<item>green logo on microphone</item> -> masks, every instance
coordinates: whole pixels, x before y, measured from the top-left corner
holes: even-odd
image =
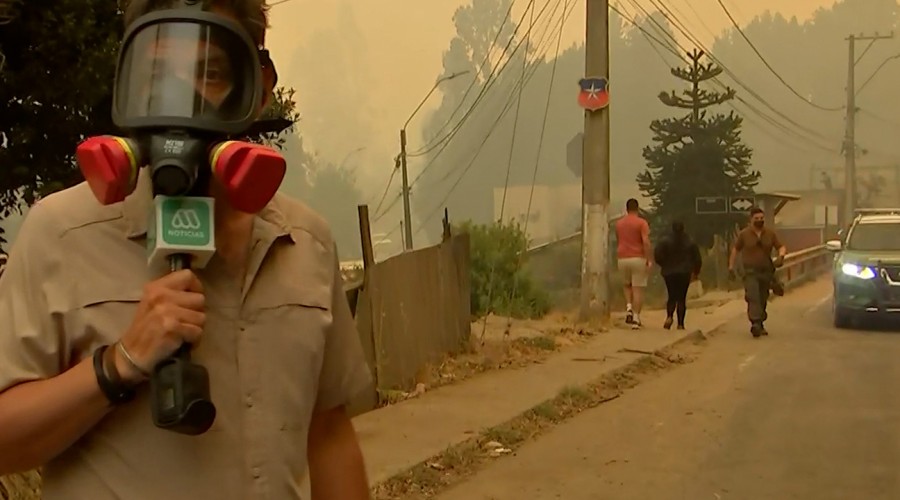
[[[206,200],[187,197],[167,198],[162,199],[160,229],[160,235],[165,244],[186,247],[204,247],[212,244],[211,235],[212,207]]]

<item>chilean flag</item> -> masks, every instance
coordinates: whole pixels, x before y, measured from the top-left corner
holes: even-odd
[[[579,80],[580,90],[578,101],[579,105],[583,108],[589,111],[595,111],[606,107],[609,103],[608,80],[602,77],[592,77]]]

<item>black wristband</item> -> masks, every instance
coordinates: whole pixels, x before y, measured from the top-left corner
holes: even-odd
[[[115,381],[111,380],[106,371],[104,365],[104,354],[109,346],[103,345],[96,349],[93,356],[93,365],[98,384],[104,395],[111,404],[118,405],[126,403],[134,399],[135,393],[134,388],[123,385],[120,380]]]

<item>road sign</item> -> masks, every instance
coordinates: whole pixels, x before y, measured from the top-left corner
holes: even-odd
[[[730,212],[735,213],[745,213],[751,209],[752,207],[756,206],[756,202],[755,197],[751,196],[744,196],[742,197],[731,197],[729,201],[729,206]]]
[[[583,162],[583,145],[584,133],[577,133],[567,145],[567,164],[570,169],[576,176],[580,177],[582,176]]]
[[[695,209],[697,214],[727,214],[729,211],[729,201],[728,197],[697,197],[695,201]]]

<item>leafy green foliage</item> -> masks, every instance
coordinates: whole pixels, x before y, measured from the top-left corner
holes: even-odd
[[[254,142],[258,142],[283,151],[285,148],[288,134],[294,133],[295,129],[301,118],[295,99],[295,89],[282,87],[278,87],[274,92],[270,106],[264,112],[260,118],[261,121],[270,120],[285,120],[285,124],[288,128],[274,132],[265,132],[260,134],[256,137],[251,138]]]
[[[111,90],[122,25],[116,2],[105,0],[62,0],[51,2],[35,0],[20,3],[16,20],[0,28],[0,48],[6,56],[0,78],[0,156],[0,218],[33,203],[37,197],[80,182],[81,177],[73,161],[75,146],[87,136],[114,131],[110,116]]]
[[[648,169],[637,176],[637,182],[642,192],[651,199],[655,227],[660,228],[669,221],[678,220],[683,221],[696,242],[702,246],[710,247],[715,234],[726,235],[745,218],[742,214],[720,215],[696,214],[697,197],[751,195],[760,178],[759,172],[750,169],[752,150],[743,143],[741,137],[742,118],[733,113],[709,115],[705,110],[733,99],[735,92],[729,89],[726,93],[709,92],[700,88],[701,83],[719,75],[722,70],[712,65],[699,64],[700,54],[695,54],[695,63],[687,70],[673,68],[672,75],[691,84],[690,89],[683,91],[684,98],[671,94],[661,93],[659,99],[671,107],[691,110],[687,116],[654,120],[651,124],[654,145],[645,147],[643,153]]]
[[[457,226],[453,231],[469,233],[470,239],[471,281],[471,307],[473,315],[482,316],[491,312],[507,315],[518,318],[532,318],[541,317],[549,311],[550,301],[547,293],[536,286],[531,276],[524,268],[524,260],[519,257],[527,246],[527,238],[521,227],[516,223],[505,223],[496,222],[487,225],[477,224],[468,221]]]

